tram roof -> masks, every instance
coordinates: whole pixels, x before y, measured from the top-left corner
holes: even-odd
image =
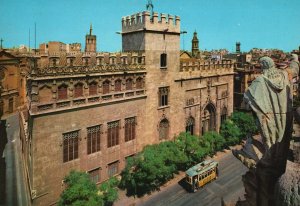
[[[186,174],[191,177],[193,177],[193,176],[201,174],[217,166],[218,164],[219,163],[213,160],[206,160],[202,162],[196,165],[195,165],[187,170],[186,169]]]

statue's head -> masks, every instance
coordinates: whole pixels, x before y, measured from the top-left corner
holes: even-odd
[[[269,69],[273,67],[275,67],[274,61],[269,57],[263,57],[259,59],[259,62],[263,70]]]
[[[290,59],[292,61],[298,61],[298,55],[296,54],[291,54]]]

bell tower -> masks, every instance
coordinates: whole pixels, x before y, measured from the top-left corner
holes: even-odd
[[[240,42],[236,42],[236,53],[240,53],[240,49],[241,43]]]
[[[85,48],[85,52],[96,52],[96,35],[92,35],[92,23],[90,26],[90,30],[89,34],[86,35]]]
[[[192,43],[192,55],[193,57],[197,57],[199,52],[199,41],[197,36],[197,32],[195,31],[193,36]]]

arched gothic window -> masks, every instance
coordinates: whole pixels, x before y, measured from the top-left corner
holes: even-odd
[[[144,87],[143,82],[143,78],[140,77],[136,79],[136,89],[142,89]]]
[[[115,92],[117,92],[121,91],[122,81],[119,79],[115,81]]]
[[[159,138],[160,140],[164,140],[168,139],[169,133],[169,121],[167,119],[163,119],[163,121],[162,119],[159,125]]]
[[[126,82],[126,90],[132,90],[132,79],[127,79]]]
[[[110,91],[110,83],[107,79],[106,81],[104,81],[102,86],[103,92],[101,93],[105,94],[108,94]]]
[[[202,136],[205,132],[210,131],[214,131],[215,129],[215,121],[216,119],[215,114],[215,110],[213,105],[212,104],[208,104],[204,110],[202,117]]]
[[[68,97],[68,91],[67,93],[68,86],[64,84],[62,86],[61,84],[58,88],[58,100],[60,100],[67,99]]]
[[[223,124],[227,118],[227,108],[225,107],[223,107],[221,114],[221,124]]]
[[[83,95],[83,84],[81,83],[77,83],[74,87],[74,98],[82,97]]]
[[[89,85],[89,95],[97,95],[97,83],[95,82],[91,82]]]
[[[192,135],[194,135],[195,122],[194,118],[190,116],[187,121],[186,124],[186,132],[188,132]]]

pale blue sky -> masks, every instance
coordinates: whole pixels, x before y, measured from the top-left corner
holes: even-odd
[[[289,51],[296,49],[300,46],[300,0],[152,0],[156,12],[181,16],[181,30],[185,30],[188,32],[184,37],[186,50],[191,48],[191,39],[194,31],[197,30],[201,50],[208,49],[206,50],[225,48],[231,51],[235,50],[235,42],[240,40],[242,51],[247,51],[254,47],[263,48],[277,48]],[[121,17],[145,10],[147,0],[0,0],[0,38],[4,39],[3,45],[6,47],[18,46],[22,44],[28,45],[28,30],[31,29],[31,46],[34,47],[34,21],[37,25],[37,44],[49,41],[61,41],[66,43],[81,42],[84,49],[84,42],[85,34],[88,33],[90,23],[93,23],[93,33],[97,35],[97,51],[117,51],[121,49],[121,37],[115,32],[121,30]],[[181,41],[181,48],[183,48],[183,38]]]

